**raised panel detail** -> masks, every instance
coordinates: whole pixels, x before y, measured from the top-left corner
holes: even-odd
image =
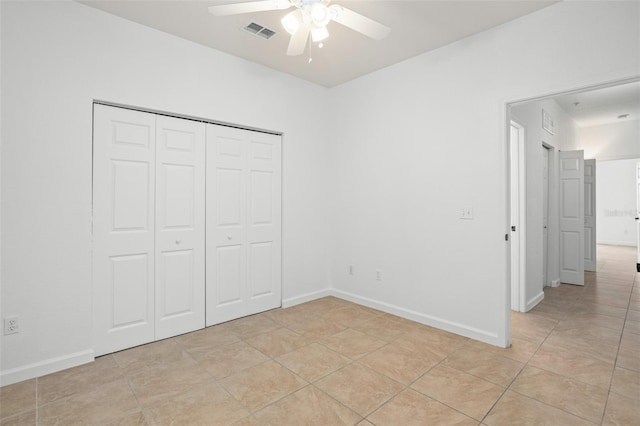
[[[136,146],[143,148],[148,148],[150,141],[149,139],[150,131],[149,127],[145,125],[125,122],[113,121],[113,140],[114,144],[119,144],[123,145]]]
[[[585,260],[594,260],[594,254],[592,250],[593,238],[593,228],[591,228],[585,227],[584,242],[584,256]]]
[[[194,200],[195,186],[195,166],[171,165],[163,165],[163,172],[165,175],[165,204],[164,208],[165,216],[165,224],[166,228],[193,228],[195,215],[194,208],[195,204]]]
[[[235,225],[240,225],[241,221],[242,191],[242,171],[234,169],[222,169],[220,168],[216,170],[218,192],[217,190],[218,220],[218,225],[224,226]]]
[[[581,183],[579,179],[566,179],[561,182],[561,198],[562,202],[561,207],[561,217],[574,219],[579,217],[580,211],[583,207],[578,193],[584,191],[584,189],[579,187]]]
[[[241,278],[242,264],[242,251],[243,247],[240,245],[217,247],[217,279],[218,305],[222,305],[239,301],[241,300],[242,276]]]
[[[195,136],[193,133],[175,130],[165,129],[164,133],[165,135],[165,147],[170,150],[184,151],[189,152],[193,152],[195,149]]]
[[[561,246],[564,270],[573,271],[578,271],[579,259],[581,252],[579,249],[580,239],[580,234],[577,232],[561,232]]]
[[[110,257],[111,269],[111,298],[110,302],[112,318],[110,330],[147,322],[148,320],[147,289],[149,284],[148,269],[148,254],[135,254],[134,255],[114,256]]]
[[[112,217],[112,231],[120,231],[145,230],[148,228],[149,207],[149,164],[145,162],[117,160],[112,160],[112,176],[113,180],[112,195],[112,204],[113,208]]]
[[[593,188],[593,184],[591,183],[585,183],[584,186],[584,190],[585,194],[584,196],[585,216],[593,216],[593,204],[592,200]]]
[[[243,150],[242,149],[243,140],[227,138],[219,137],[217,142],[218,154],[219,156],[234,157],[238,158],[242,157]]]
[[[182,251],[163,252],[161,256],[162,267],[161,271],[160,284],[164,286],[164,310],[162,318],[166,318],[192,312],[194,299],[193,291],[194,285],[193,279],[194,263],[194,254],[193,250],[180,250]]]
[[[272,203],[273,205],[273,186],[272,179],[273,173],[260,171],[251,171],[251,220],[253,224],[271,224],[273,220]]]
[[[273,147],[271,144],[258,142],[251,142],[252,152],[252,158],[255,159],[267,160],[271,160],[273,156]]]
[[[561,171],[565,172],[574,171],[578,171],[579,169],[579,160],[574,158],[568,158],[566,159],[561,159]]]
[[[592,165],[585,164],[585,168],[584,175],[586,177],[592,177],[594,176],[593,169],[594,169]]]
[[[273,293],[273,246],[272,242],[265,242],[263,243],[252,243],[250,246],[250,252],[251,272],[250,281],[251,297],[257,297]]]

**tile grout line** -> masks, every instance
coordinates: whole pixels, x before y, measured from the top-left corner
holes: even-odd
[[[633,293],[637,280],[638,274],[636,274],[632,283],[631,289],[628,300],[627,305],[625,316],[617,350],[616,355],[614,362],[612,373],[610,380],[607,394],[607,398],[604,405],[600,423],[601,424],[603,423],[609,402],[613,380],[617,366],[618,362],[618,358],[620,351],[625,330],[631,302],[631,297]]]

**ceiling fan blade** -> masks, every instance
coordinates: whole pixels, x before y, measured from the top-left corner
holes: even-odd
[[[338,23],[363,34],[375,40],[380,40],[388,36],[391,30],[390,28],[380,23],[351,10],[338,5],[331,5],[330,9],[332,13],[332,20]]]
[[[307,42],[310,32],[310,25],[303,25],[295,34],[291,36],[290,42],[288,47],[287,54],[289,56],[297,56],[303,54],[305,50]]]
[[[215,16],[224,16],[240,14],[276,10],[283,10],[293,6],[289,0],[261,0],[263,1],[258,1],[211,6],[208,9],[209,13]]]

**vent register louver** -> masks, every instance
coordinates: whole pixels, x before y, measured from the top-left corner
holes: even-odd
[[[265,39],[269,39],[274,36],[276,32],[272,30],[254,22],[251,22],[242,29],[250,33]]]

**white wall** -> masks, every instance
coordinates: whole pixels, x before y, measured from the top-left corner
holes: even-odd
[[[507,344],[510,300],[507,285],[508,244],[504,240],[507,229],[507,144],[506,103],[634,76],[640,71],[638,17],[640,4],[633,2],[562,2],[515,21],[337,87],[332,94],[334,206],[332,282],[338,294],[497,345]],[[474,208],[474,220],[459,220],[461,207],[469,205]],[[348,264],[356,265],[356,276],[347,275]],[[375,269],[382,269],[383,281],[375,281]]]
[[[596,165],[596,189],[597,211],[596,223],[598,244],[604,244],[637,246],[636,225],[636,163],[640,162],[640,158],[635,159],[604,161],[598,161]]]
[[[640,157],[640,120],[625,121],[597,126],[583,127],[578,128],[578,141],[579,149],[585,150],[585,158],[594,158],[600,160],[611,160],[637,158]]]
[[[92,99],[98,99],[284,132],[283,148],[283,299],[292,304],[298,297],[325,292],[328,286],[327,217],[329,203],[326,182],[328,151],[325,134],[326,89],[222,53],[168,35],[73,2],[2,2],[1,40],[2,56],[2,244],[1,315],[19,315],[21,333],[1,337],[1,379],[3,384],[92,360],[91,309],[91,177]]]
[[[526,249],[524,297],[525,302],[524,311],[529,311],[544,298],[543,286],[559,279],[559,229],[558,150],[566,151],[576,149],[576,123],[552,98],[541,101],[532,101],[515,105],[511,109],[511,117],[525,127],[526,221]],[[547,268],[547,282],[544,282],[543,260],[543,144],[549,147],[549,170]],[[542,110],[549,114],[554,122],[554,133],[552,134],[542,128]]]

